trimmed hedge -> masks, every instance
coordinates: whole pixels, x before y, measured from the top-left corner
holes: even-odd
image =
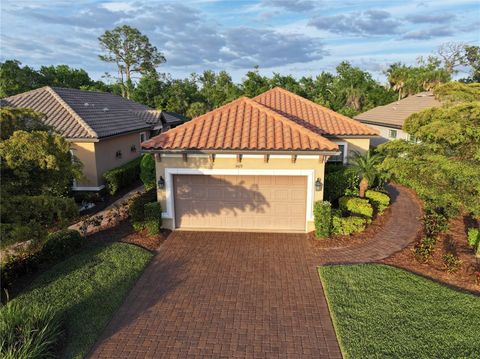
[[[156,187],[155,161],[152,154],[146,154],[141,158],[140,169],[140,177],[147,191]]]
[[[153,189],[148,191],[133,199],[129,207],[129,211],[130,219],[131,223],[135,230],[140,230],[145,228],[145,205],[148,203],[154,203],[157,199],[156,195],[156,191],[157,190]]]
[[[363,216],[370,219],[373,215],[373,208],[369,201],[365,199],[354,197],[348,197],[346,196],[339,199],[339,207],[342,211],[357,215]]]
[[[79,251],[84,242],[81,237],[78,231],[66,229],[49,234],[39,250],[33,253],[15,255],[7,259],[1,266],[1,281],[2,288],[10,287],[16,279],[28,273],[32,273],[37,270],[41,265],[54,264]]]
[[[328,164],[327,162],[325,173],[324,200],[328,201],[332,203],[341,197],[345,195],[347,191],[351,192],[358,189],[359,183],[359,177],[351,172],[347,170],[346,166],[335,164]]]
[[[66,229],[53,233],[49,234],[45,243],[41,251],[41,255],[44,262],[52,262],[60,260],[70,255],[76,253],[80,249],[84,242],[79,232],[75,230]]]
[[[356,232],[360,232],[365,229],[366,221],[364,218],[353,216],[346,217],[342,217],[336,213],[332,218],[332,234],[339,235],[349,235]]]
[[[314,214],[315,234],[317,238],[325,238],[329,236],[331,231],[331,219],[332,215],[331,203],[327,201],[317,201],[314,205]]]
[[[119,190],[128,186],[140,179],[140,164],[143,156],[141,156],[119,167],[107,171],[103,174],[107,187],[109,194],[114,195]]]
[[[151,203],[146,203],[144,206],[144,213],[145,215],[144,226],[151,235],[155,235],[160,233],[162,222],[162,211],[161,206],[159,202],[153,202]]]
[[[384,193],[376,191],[371,190],[367,190],[365,194],[365,197],[369,199],[369,200],[380,214],[387,208],[390,203],[390,199],[388,195]]]

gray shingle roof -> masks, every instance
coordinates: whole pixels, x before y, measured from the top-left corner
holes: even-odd
[[[110,93],[79,90],[75,89],[51,87],[48,86],[2,99],[2,106],[21,107],[30,108],[45,115],[43,122],[48,125],[53,127],[67,138],[75,138],[92,139],[106,137],[143,129],[150,128],[150,124],[143,120],[141,113],[152,110],[148,107]]]
[[[163,111],[162,110],[161,115],[166,123],[167,124],[173,126],[179,125],[183,123],[188,121],[188,119],[184,116],[175,112],[171,112]]]
[[[401,128],[406,118],[407,118],[412,114],[428,108],[441,106],[440,102],[436,100],[432,92],[422,92],[415,95],[409,96],[401,100],[383,106],[379,106],[354,117],[357,120],[367,123],[389,125]]]

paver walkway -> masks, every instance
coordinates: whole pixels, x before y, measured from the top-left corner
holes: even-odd
[[[318,260],[318,264],[324,265],[329,264],[344,264],[365,263],[377,261],[384,259],[399,251],[407,246],[415,240],[417,234],[421,228],[421,223],[419,220],[422,214],[422,210],[417,199],[413,193],[402,186],[394,184],[388,184],[387,189],[392,199],[390,218],[383,228],[377,233],[373,239],[369,240],[365,243],[360,243],[352,246],[340,248],[330,248],[319,250],[317,254]]]
[[[140,278],[96,345],[90,357],[97,358],[259,358],[265,357],[286,358],[341,358],[340,352],[314,259],[305,235],[299,234],[284,234],[179,232],[173,233],[160,249],[159,253]]]

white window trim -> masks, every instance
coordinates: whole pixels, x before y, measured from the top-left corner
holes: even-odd
[[[140,143],[147,140],[146,132],[141,132],[139,135]],[[144,140],[142,141],[142,135],[144,136]]]
[[[345,165],[347,164],[348,160],[348,142],[342,141],[332,141],[338,145],[343,145],[344,147],[343,159],[342,163]],[[331,162],[334,163],[336,162]]]
[[[307,177],[307,188],[306,211],[306,215],[305,230],[307,230],[307,221],[313,221],[314,183],[314,170],[272,170],[228,169],[207,169],[173,168],[165,168],[165,180],[166,212],[162,212],[162,217],[173,221],[173,228],[175,228],[175,212],[174,203],[173,180],[174,175],[248,175],[271,176],[303,176]]]
[[[388,137],[391,139],[397,139],[398,137],[398,131],[397,129],[393,129],[389,128],[388,133]],[[395,132],[395,137],[391,136],[392,132]]]

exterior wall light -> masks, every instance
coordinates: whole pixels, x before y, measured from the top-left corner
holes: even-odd
[[[321,191],[322,189],[322,184],[319,178],[317,178],[315,182],[315,190],[317,191]]]
[[[163,177],[161,175],[160,177],[157,184],[158,184],[158,188],[160,189],[164,189],[165,187],[165,181]]]
[[[137,146],[133,145],[131,147],[131,152],[136,152],[136,147]]]

